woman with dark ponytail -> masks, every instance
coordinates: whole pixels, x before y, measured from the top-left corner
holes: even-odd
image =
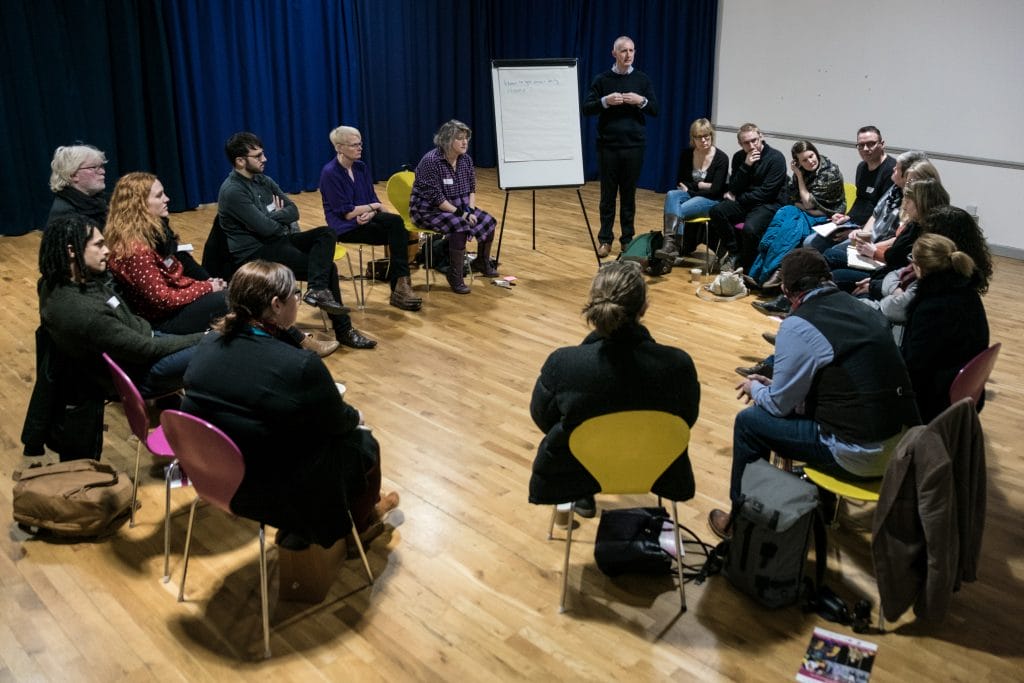
[[[638,263],[620,260],[602,267],[594,279],[582,314],[594,331],[578,346],[558,349],[549,356],[536,383],[531,400],[531,414],[535,423],[545,434],[533,466],[529,500],[535,504],[554,504],[576,501],[576,514],[591,518],[597,513],[593,496],[600,488],[596,480],[569,451],[568,442],[572,430],[591,417],[625,410],[658,410],[678,415],[692,428],[698,416],[700,390],[694,365],[689,355],[681,349],[657,344],[640,321],[648,306],[646,284]]]
[[[236,442],[245,460],[246,474],[231,502],[232,510],[243,516],[263,521],[279,529],[278,542],[295,549],[313,542],[328,548],[351,531],[348,508],[364,541],[382,530],[381,516],[399,503],[397,494],[380,495],[381,477],[379,445],[363,422],[363,413],[346,403],[322,360],[314,352],[303,349],[287,331],[294,323],[299,303],[299,292],[292,270],[278,263],[257,260],[244,264],[231,278],[227,299],[229,311],[197,348],[185,377],[186,394],[181,408],[216,425]]]

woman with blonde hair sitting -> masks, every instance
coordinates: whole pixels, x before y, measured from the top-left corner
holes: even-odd
[[[594,329],[580,345],[558,349],[548,357],[535,384],[530,407],[533,422],[545,433],[534,462],[529,494],[530,503],[555,504],[576,500],[576,513],[584,517],[593,517],[596,513],[594,494],[601,488],[596,480],[570,452],[568,444],[571,431],[589,418],[614,412],[630,410],[658,410],[679,416],[691,427],[698,418],[700,390],[695,367],[689,355],[681,349],[657,344],[640,321],[648,307],[647,287],[638,263],[619,260],[602,267],[594,278],[583,314],[586,320]],[[688,459],[680,458],[664,477],[685,490],[673,489],[673,498],[684,499],[692,496],[693,478]]]
[[[916,294],[907,311],[907,320],[901,347],[923,423],[929,422],[949,405],[949,387],[960,369],[990,344],[987,318],[978,288],[981,279],[975,276],[976,265],[971,256],[960,250],[950,238],[935,234],[925,234],[915,241],[912,252],[912,265],[917,278]]]

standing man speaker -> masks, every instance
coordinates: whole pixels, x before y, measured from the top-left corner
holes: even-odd
[[[610,70],[598,74],[593,80],[582,109],[584,115],[597,115],[597,148],[601,183],[599,244],[598,256],[602,258],[610,256],[617,194],[620,202],[620,244],[623,251],[634,236],[635,198],[636,186],[641,172],[646,141],[645,126],[647,116],[657,116],[658,105],[649,76],[633,67],[635,52],[634,42],[628,36],[621,36],[614,41],[612,53],[615,63]]]

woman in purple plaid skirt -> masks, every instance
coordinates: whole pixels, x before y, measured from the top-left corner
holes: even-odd
[[[466,124],[453,119],[443,124],[435,135],[433,141],[436,147],[424,155],[417,167],[410,202],[410,216],[420,229],[435,231],[448,235],[450,263],[447,275],[448,284],[457,294],[467,294],[471,291],[464,281],[464,267],[467,238],[476,238],[478,242],[477,256],[471,263],[472,270],[488,277],[498,276],[498,272],[491,263],[490,256],[496,222],[493,216],[475,206],[476,179],[473,161],[467,153],[471,130]]]

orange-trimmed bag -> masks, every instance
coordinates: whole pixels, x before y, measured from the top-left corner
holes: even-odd
[[[113,532],[128,520],[132,494],[132,485],[129,478],[109,465],[93,460],[81,459],[28,468],[14,472],[13,519],[20,524],[47,530],[58,536],[98,536]]]

